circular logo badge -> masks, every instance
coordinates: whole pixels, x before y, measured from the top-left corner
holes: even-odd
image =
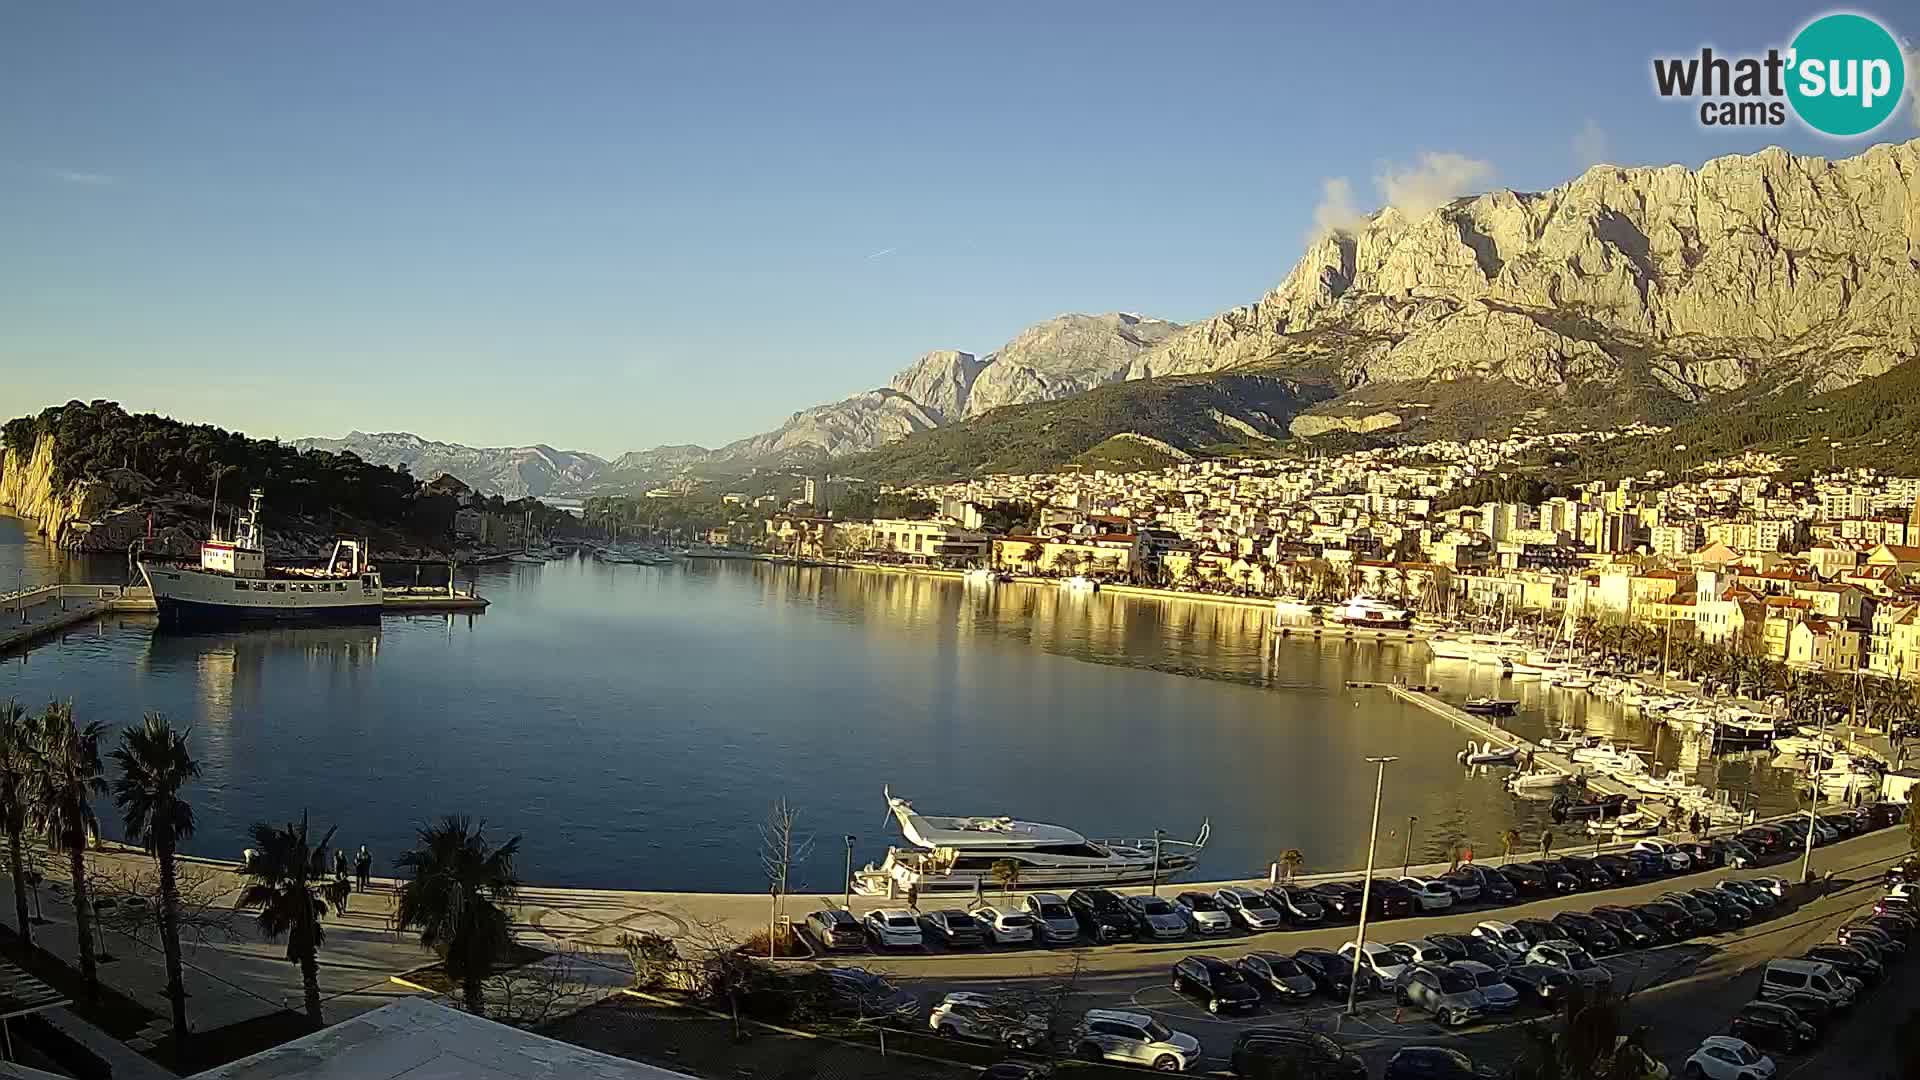
[[[1792,43],[1794,57],[1786,91],[1793,108],[1801,120],[1817,131],[1834,136],[1855,136],[1870,132],[1886,121],[1900,107],[1906,84],[1905,57],[1899,44],[1883,26],[1867,17],[1847,12],[1819,17],[1801,30]]]

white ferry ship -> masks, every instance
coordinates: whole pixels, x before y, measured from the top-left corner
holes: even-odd
[[[201,544],[199,567],[142,561],[141,571],[152,591],[162,622],[237,622],[261,620],[307,620],[377,618],[385,601],[380,573],[371,566],[364,543],[353,540],[338,540],[324,568],[268,567],[261,538],[260,521],[263,492],[251,492],[249,508],[239,521],[232,540],[215,537]]]
[[[869,864],[852,875],[852,890],[866,896],[901,896],[913,889],[921,893],[945,891],[999,891],[993,869],[996,863],[1013,862],[1017,876],[1012,884],[1019,889],[1061,889],[1165,882],[1195,867],[1211,832],[1206,822],[1193,842],[1161,838],[1156,848],[1155,840],[1091,840],[1070,828],[1003,817],[962,817],[923,815],[914,811],[911,803],[887,793],[887,805],[913,849],[890,848],[882,865]]]

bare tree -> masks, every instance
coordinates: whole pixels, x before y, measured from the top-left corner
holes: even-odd
[[[776,956],[780,943],[779,923],[785,912],[787,896],[800,885],[796,874],[810,856],[813,846],[813,837],[797,831],[798,809],[790,806],[783,798],[773,803],[761,828],[761,861],[768,878],[771,899],[768,928],[768,958]]]
[[[1072,1033],[1082,1011],[1075,1000],[1079,996],[1084,973],[1084,957],[1077,953],[1068,958],[1048,979],[1028,978],[1001,997],[1001,1006],[1011,1023],[1035,1022],[1036,1043],[1024,1049],[1051,1061],[1071,1057],[1075,1048],[1070,1045]]]
[[[497,973],[482,981],[483,992],[489,1003],[488,1018],[531,1029],[566,1015],[598,999],[601,993],[600,985],[586,976],[589,950],[572,942],[539,961]]]
[[[158,867],[145,861],[96,864],[93,876],[98,916],[105,928],[149,944],[159,942],[162,892]],[[239,914],[231,904],[232,886],[211,869],[190,863],[179,863],[176,873],[179,934],[199,946],[211,941],[230,942],[240,937],[235,923]]]

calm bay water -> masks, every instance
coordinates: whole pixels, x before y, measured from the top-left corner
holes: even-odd
[[[1309,871],[1363,863],[1374,772],[1361,758],[1392,753],[1382,811],[1382,861],[1400,856],[1413,815],[1412,858],[1442,858],[1459,835],[1487,855],[1508,826],[1534,837],[1545,822],[1544,805],[1510,798],[1494,776],[1469,776],[1453,759],[1465,736],[1435,716],[1343,682],[1400,678],[1441,683],[1449,696],[1496,691],[1524,699],[1516,729],[1536,736],[1566,721],[1653,742],[1640,720],[1603,702],[1525,682],[1498,687],[1462,665],[1430,665],[1423,646],[1272,640],[1262,611],[1010,585],[987,591],[915,576],[704,562],[661,568],[574,561],[483,570],[478,587],[494,604],[484,616],[386,618],[377,626],[176,635],[137,615],[99,620],[0,663],[0,700],[72,698],[80,716],[119,727],[154,709],[188,725],[205,774],[195,796],[200,828],[189,850],[233,858],[251,821],[295,819],[304,809],[350,850],[366,842],[383,867],[427,816],[464,811],[500,834],[525,833],[522,875],[532,882],[615,888],[760,891],[757,827],[773,799],[785,797],[819,841],[804,886],[831,892],[840,886],[843,834],[856,834],[855,864],[880,857],[894,832],[884,821],[883,785],[930,812],[1013,815],[1066,824],[1096,836],[1191,835],[1209,817],[1214,828],[1200,877],[1254,875],[1289,846],[1303,850]],[[62,557],[0,517],[0,581],[124,581],[124,561]],[[1788,804],[1791,779],[1751,758],[1715,759],[1665,738],[1658,757],[1735,791],[1750,784],[1760,807]]]

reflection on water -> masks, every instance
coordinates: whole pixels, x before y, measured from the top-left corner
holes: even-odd
[[[1448,696],[1495,692],[1523,700],[1514,728],[1537,737],[1565,723],[1652,743],[1639,717],[1597,699],[1426,660],[1424,646],[1272,637],[1263,610],[1008,585],[984,590],[929,577],[707,562],[660,568],[575,562],[483,570],[478,586],[495,604],[485,616],[388,618],[376,626],[165,634],[147,616],[103,619],[0,666],[0,698],[72,697],[82,716],[121,726],[154,709],[188,724],[204,768],[194,851],[232,856],[251,820],[284,821],[307,809],[350,849],[365,841],[383,861],[410,843],[412,827],[429,815],[464,810],[526,837],[528,879],[614,887],[759,889],[756,825],[772,798],[787,797],[818,836],[859,835],[857,860],[878,859],[888,841],[880,795],[885,784],[932,812],[1011,814],[1062,822],[1098,835],[1190,834],[1211,817],[1215,835],[1202,864],[1207,877],[1258,873],[1288,846],[1303,849],[1310,870],[1362,862],[1374,778],[1363,757],[1394,752],[1382,812],[1381,857],[1443,858],[1456,838],[1491,851],[1510,825],[1537,835],[1545,806],[1508,797],[1496,771],[1467,775],[1452,758],[1466,737],[1429,713],[1343,683],[1401,678],[1442,684]],[[1669,736],[1657,756],[1729,788],[1752,782],[1761,801],[1787,798],[1778,774],[1749,759],[1715,759]],[[838,850],[807,868],[806,887],[838,888]]]

